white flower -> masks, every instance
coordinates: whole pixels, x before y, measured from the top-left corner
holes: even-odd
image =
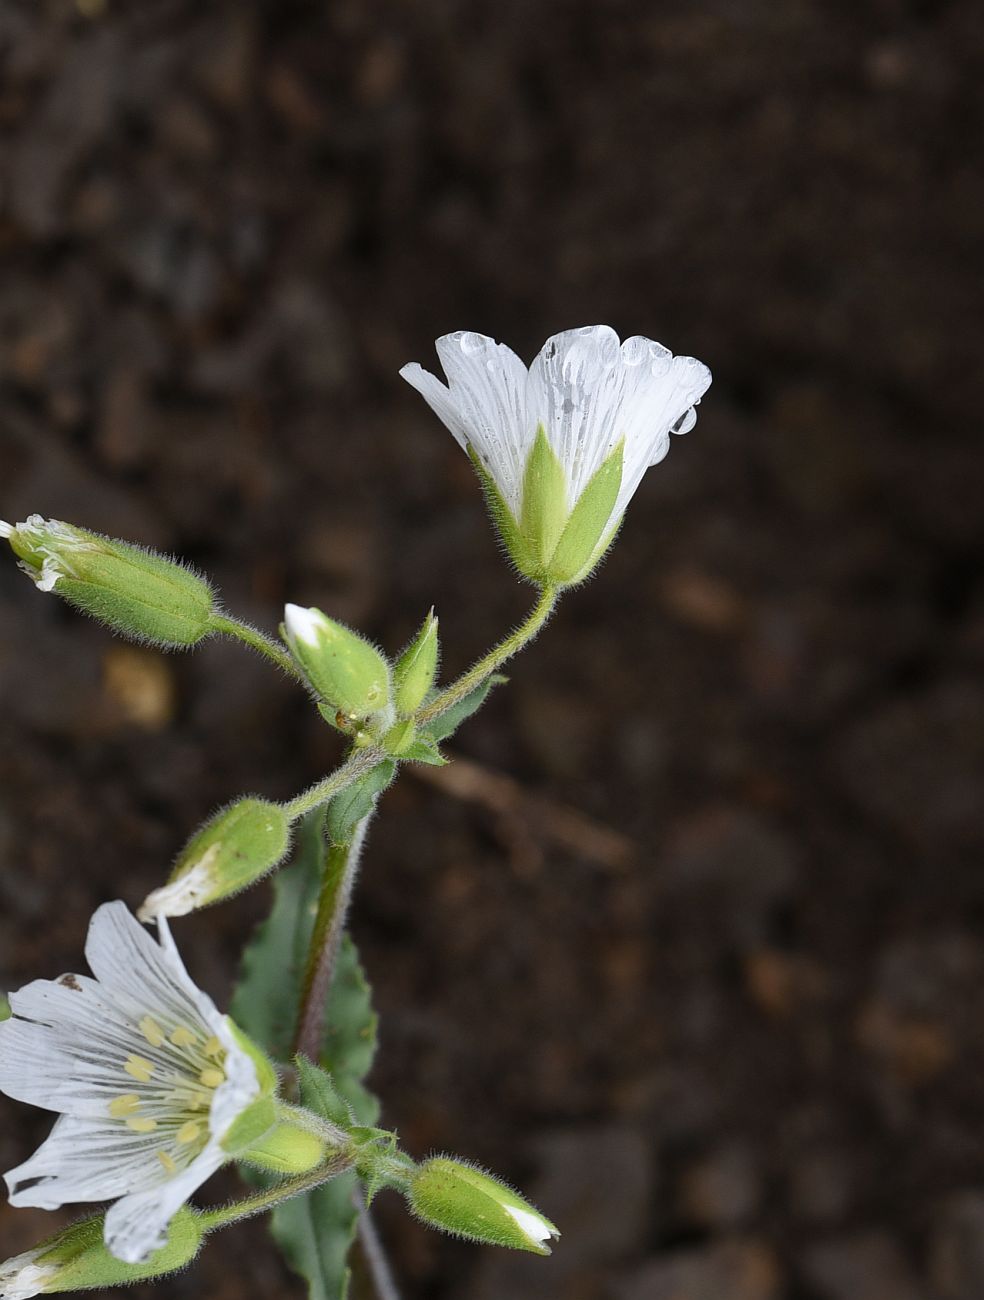
[[[27,520],[16,525],[0,520],[0,539],[9,540],[16,533],[19,537],[21,547],[30,552],[32,559],[21,559],[19,566],[35,582],[39,589],[45,592],[53,591],[60,578],[76,576],[72,564],[72,553],[92,548],[79,531],[57,520],[47,520],[39,514],[31,514]]]
[[[49,1137],[29,1160],[5,1175],[12,1205],[53,1209],[70,1202],[115,1201],[105,1216],[105,1242],[112,1255],[128,1263],[139,1263],[166,1242],[168,1220],[200,1185],[229,1158],[221,1144],[235,1120],[256,1100],[261,1090],[255,1063],[225,1019],[187,975],[164,920],[159,921],[160,943],[155,942],[119,901],[99,907],[90,925],[85,955],[95,977],[65,975],[56,981],[38,980],[9,996],[14,1016],[0,1024],[0,1090],[14,1098],[61,1114]]]
[[[527,469],[541,427],[562,471],[566,500],[560,524],[564,524],[596,473],[621,446],[621,475],[606,498],[599,539],[610,538],[647,468],[661,460],[668,450],[670,433],[685,433],[696,423],[695,407],[712,381],[708,368],[692,357],[674,357],[664,346],[637,335],[621,343],[611,327],[599,325],[564,332],[548,339],[529,370],[510,348],[478,333],[459,331],[437,339],[436,348],[448,381],[448,387],[414,362],[399,373],[421,393],[463,448],[471,452],[490,479],[522,532]]]
[[[0,1300],[28,1300],[42,1293],[57,1274],[58,1267],[47,1264],[40,1264],[36,1261],[43,1252],[43,1248],[38,1248],[9,1259],[0,1264]]]

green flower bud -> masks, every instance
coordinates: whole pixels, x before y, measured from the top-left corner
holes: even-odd
[[[0,521],[0,537],[6,538],[26,571],[42,591],[55,591],[79,609],[105,623],[124,635],[165,647],[183,647],[195,644],[208,635],[215,603],[212,591],[207,583],[183,565],[148,550],[75,527],[66,523],[33,515],[16,527]]]
[[[167,1243],[141,1264],[126,1264],[110,1254],[104,1243],[104,1216],[93,1217],[77,1223],[41,1243],[31,1250],[0,1264],[0,1295],[8,1300],[28,1300],[37,1295],[118,1287],[163,1276],[186,1267],[198,1255],[204,1235],[198,1215],[187,1207],[180,1208],[170,1221]]]
[[[265,1136],[242,1152],[239,1158],[250,1164],[284,1175],[306,1173],[323,1162],[328,1150],[327,1144],[315,1134],[288,1121],[281,1121]]]
[[[381,653],[364,638],[314,608],[306,609],[289,603],[285,610],[285,636],[291,651],[316,692],[348,719],[361,719],[385,709],[390,699],[390,668]]]
[[[407,1196],[411,1208],[424,1221],[449,1233],[473,1240],[546,1255],[551,1253],[547,1241],[560,1235],[558,1229],[532,1206],[498,1179],[468,1164],[445,1157],[436,1157],[422,1163],[412,1175]]]
[[[259,798],[244,798],[215,814],[189,841],[178,857],[167,883],[149,895],[137,914],[142,921],[149,921],[158,916],[181,916],[229,897],[255,883],[276,866],[286,854],[290,840],[290,820],[281,806]]]
[[[400,657],[394,668],[394,697],[398,715],[405,717],[414,714],[424,701],[434,682],[438,665],[439,649],[438,622],[432,608],[414,639]]]

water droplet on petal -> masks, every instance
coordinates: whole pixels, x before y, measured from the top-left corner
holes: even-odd
[[[670,432],[674,434],[684,434],[693,429],[697,421],[697,414],[695,408],[691,407],[677,420],[671,428]]]

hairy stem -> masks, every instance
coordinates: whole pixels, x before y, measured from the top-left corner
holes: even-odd
[[[375,745],[353,752],[338,769],[284,805],[285,811],[292,821],[322,805],[378,764],[386,755],[384,750]]]
[[[557,604],[559,593],[556,588],[547,586],[542,589],[539,600],[524,622],[460,677],[417,713],[416,717],[418,724],[426,723],[442,715],[459,702],[534,638],[545,625]]]
[[[289,675],[307,685],[302,672],[287,651],[271,638],[250,625],[231,616],[213,614],[210,621],[212,630],[222,635],[227,635],[241,641],[276,664],[279,668]]]
[[[339,947],[344,929],[361,850],[368,822],[368,816],[360,821],[349,844],[330,846],[321,884],[314,927],[309,948],[293,1053],[303,1055],[315,1063],[319,1059],[325,1012]]]
[[[236,1202],[203,1212],[200,1217],[206,1233],[263,1212],[296,1195],[309,1191],[346,1172],[352,1167],[352,1158],[347,1154],[337,1153],[330,1159],[308,1173],[280,1182],[270,1189]]]
[[[359,1244],[378,1300],[400,1300],[399,1293],[384,1245],[366,1204],[360,1187],[353,1192],[353,1202],[358,1213],[358,1223],[357,1228]]]

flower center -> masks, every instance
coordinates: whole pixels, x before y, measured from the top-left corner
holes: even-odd
[[[180,1023],[168,1032],[149,1013],[140,1019],[137,1028],[148,1046],[145,1051],[129,1053],[121,1063],[121,1073],[126,1076],[131,1088],[110,1101],[106,1107],[110,1118],[126,1126],[133,1134],[147,1136],[167,1177],[191,1162],[205,1146],[209,1135],[208,1118],[215,1090],[226,1080],[224,1068],[227,1053],[217,1035],[208,1036]]]

